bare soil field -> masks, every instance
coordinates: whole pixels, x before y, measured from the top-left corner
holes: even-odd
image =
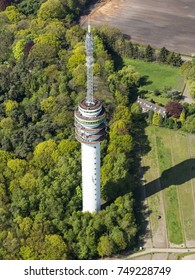
[[[160,48],[164,46],[171,50],[179,52],[183,54],[190,54],[195,53],[195,0],[125,0],[111,0],[97,8],[92,9],[90,17],[92,25],[98,25],[106,22],[113,26],[117,27],[125,34],[129,35],[133,41],[144,44],[151,44],[153,47]],[[83,25],[87,24],[83,21]]]
[[[183,257],[183,260],[195,260],[195,254],[193,254]]]

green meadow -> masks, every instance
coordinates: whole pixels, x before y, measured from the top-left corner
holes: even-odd
[[[149,100],[152,98],[156,103],[160,103],[164,105],[168,102],[168,99],[161,96],[162,95],[156,96],[152,93],[155,89],[156,90],[162,91],[164,89],[169,88],[178,90],[182,92],[184,88],[184,80],[180,73],[180,68],[175,67],[164,64],[156,63],[158,62],[153,62],[149,63],[142,60],[130,59],[124,58],[124,64],[127,65],[132,65],[135,69],[138,73],[139,72],[142,78],[142,85],[140,88],[140,90],[148,91],[148,93],[144,95],[144,98]]]

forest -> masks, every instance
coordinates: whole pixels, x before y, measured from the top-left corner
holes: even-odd
[[[0,1],[0,73],[0,259],[91,259],[108,256],[135,247],[138,227],[135,215],[135,200],[133,191],[138,183],[137,176],[136,130],[132,124],[134,118],[141,119],[140,111],[137,105],[132,103],[137,99],[137,90],[140,80],[140,75],[130,66],[125,66],[117,71],[112,56],[114,51],[113,46],[116,40],[123,37],[119,30],[112,28],[93,28],[93,32],[95,45],[94,58],[95,95],[102,100],[106,109],[108,129],[107,138],[101,145],[102,166],[101,175],[102,210],[96,214],[82,213],[81,188],[81,155],[80,144],[74,140],[74,112],[79,100],[86,95],[86,74],[84,41],[86,31],[74,23],[80,13],[89,1],[81,0],[75,1],[64,0],[30,1],[23,1]]]

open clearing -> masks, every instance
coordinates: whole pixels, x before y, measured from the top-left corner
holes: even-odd
[[[158,49],[164,46],[171,50],[186,54],[190,54],[195,53],[195,1],[191,0],[162,0],[164,1],[156,0],[111,0],[98,9],[92,10],[90,18],[92,25],[98,25],[106,22],[117,27],[125,34],[130,35],[132,40],[144,44],[150,44]]]
[[[161,91],[166,88],[170,88],[178,90],[182,92],[184,88],[184,80],[180,73],[180,68],[167,65],[154,62],[153,63],[149,63],[142,60],[130,59],[124,58],[124,64],[127,65],[132,65],[135,69],[141,75],[143,82],[143,86],[140,87],[140,90],[146,90],[151,92],[152,91],[157,90]],[[165,105],[168,101],[168,99],[161,96],[162,95],[156,96],[151,93],[147,94],[143,97],[150,100],[152,98],[155,102],[160,103]]]
[[[140,74],[145,80],[146,84],[142,87],[143,89],[153,91],[157,89],[162,91],[165,87],[169,87],[182,91],[184,87],[184,81],[182,77],[180,72],[180,68],[171,66],[165,64],[161,64],[156,62],[149,63],[142,60],[130,59],[124,58],[124,64],[126,65],[130,65],[134,66],[135,70],[140,73]]]
[[[151,235],[151,239],[152,247],[163,248],[190,248],[195,247],[195,135],[185,134],[179,131],[175,131],[164,128],[151,126],[146,129],[147,136],[150,142],[151,150],[148,154],[144,156],[142,161],[143,165],[147,170],[144,175],[145,184],[144,188],[146,193],[149,216]],[[148,242],[146,241],[145,247],[147,247]]]

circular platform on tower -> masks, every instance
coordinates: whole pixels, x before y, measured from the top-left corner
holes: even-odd
[[[99,100],[95,99],[89,104],[86,99],[82,99],[79,103],[74,115],[75,117],[75,128],[76,138],[79,142],[83,143],[94,144],[94,143],[103,141],[106,135],[105,113],[105,112],[104,108]]]

